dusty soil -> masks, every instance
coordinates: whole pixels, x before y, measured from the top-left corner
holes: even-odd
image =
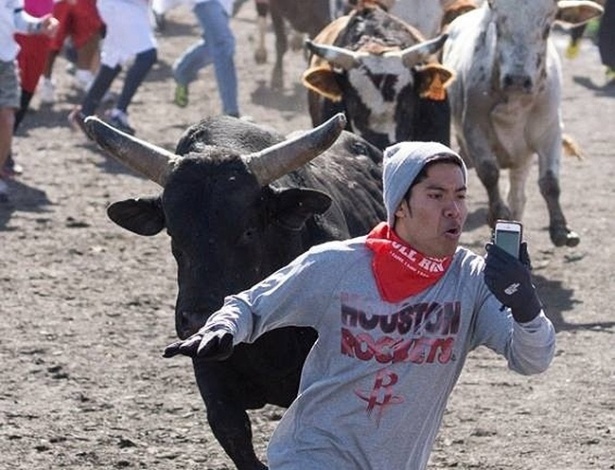
[[[174,337],[175,268],[166,234],[146,239],[124,231],[107,220],[105,206],[125,197],[156,194],[159,188],[125,170],[67,127],[66,116],[78,99],[61,59],[55,69],[60,101],[52,108],[40,106],[37,99],[13,147],[26,173],[12,184],[13,204],[0,206],[0,309],[2,321],[0,325],[0,469],[110,468],[227,469],[233,466],[210,433],[187,359],[162,360],[161,351]],[[615,319],[612,283],[615,276],[614,210],[615,186],[615,143],[611,118],[615,120],[615,89],[601,89],[604,79],[596,48],[587,41],[578,60],[564,62],[563,117],[568,130],[586,152],[586,160],[564,159],[561,170],[562,200],[571,227],[582,235],[581,244],[575,249],[553,248],[548,238],[545,206],[539,194],[534,171],[528,190],[526,233],[530,245],[538,288],[557,330],[557,354],[551,369],[542,375],[528,378],[509,373],[503,361],[484,349],[473,353],[452,397],[432,459],[431,469],[615,469]],[[190,106],[181,110],[171,103],[173,86],[169,71],[174,59],[200,32],[190,12],[182,7],[168,14],[168,30],[159,37],[160,61],[139,92],[130,113],[139,136],[171,150],[183,129],[205,115],[219,113],[219,104],[212,71],[207,69],[190,89]],[[256,66],[252,57],[255,27],[253,6],[250,1],[232,21],[237,37],[242,112],[286,132],[310,127],[303,89],[297,80],[305,64],[301,53],[288,53],[285,89],[274,93],[268,86],[273,47],[269,36],[270,64]],[[487,198],[472,172],[469,222],[462,242],[481,252],[490,232],[484,224]],[[283,410],[270,407],[253,413],[256,447],[263,456],[268,438]]]

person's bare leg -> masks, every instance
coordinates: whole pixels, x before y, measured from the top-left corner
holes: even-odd
[[[78,69],[89,70],[93,73],[97,72],[99,61],[99,53],[100,35],[97,33],[92,35],[92,37],[77,50],[77,60],[76,65]]]
[[[0,169],[3,168],[11,150],[14,123],[15,121],[15,111],[13,108],[3,107],[0,110]]]
[[[98,59],[99,51],[100,35],[97,33],[91,36],[77,51],[76,70],[75,78],[79,87],[86,91],[93,81],[98,68]]]

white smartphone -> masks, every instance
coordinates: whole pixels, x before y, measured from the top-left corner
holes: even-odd
[[[518,259],[520,250],[520,245],[522,241],[522,225],[519,221],[501,220],[497,220],[494,229],[494,243]]]

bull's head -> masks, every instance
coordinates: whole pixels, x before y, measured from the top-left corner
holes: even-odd
[[[323,214],[332,202],[328,194],[307,188],[281,188],[270,184],[318,156],[333,144],[346,124],[344,116],[339,115],[321,126],[288,140],[261,131],[261,142],[271,141],[265,149],[242,154],[231,148],[194,143],[199,152],[181,156],[120,132],[94,117],[87,118],[85,124],[89,136],[111,155],[127,166],[163,187],[162,196],[155,198],[130,199],[112,204],[108,209],[108,215],[117,224],[140,235],[155,235],[165,228],[171,237],[173,254],[177,262],[179,291],[176,306],[176,328],[179,336],[184,339],[202,326],[210,314],[221,306],[224,296],[249,287],[301,252],[301,239],[306,221],[315,214]],[[229,117],[226,127],[236,127],[235,135],[229,132],[228,146],[245,139],[258,127]]]
[[[453,73],[433,59],[446,41],[446,34],[427,41],[415,30],[395,17],[379,9],[366,9],[331,24],[313,41],[306,41],[306,47],[313,56],[310,66],[303,75],[302,81],[307,88],[327,99],[336,102],[343,101],[353,131],[381,148],[401,140],[426,139],[416,133],[414,127],[420,99],[444,100],[446,88],[453,78]]]
[[[489,0],[491,29],[489,34],[496,46],[495,62],[499,67],[497,81],[501,90],[524,93],[533,93],[546,73],[546,60],[549,35],[555,20],[570,26],[580,25],[601,14],[603,9],[593,1],[585,0],[535,0],[523,2],[521,7],[518,0]]]

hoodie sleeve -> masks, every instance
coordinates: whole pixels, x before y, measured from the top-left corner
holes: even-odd
[[[223,307],[208,319],[207,325],[214,324],[225,329],[233,334],[235,344],[242,342],[253,342],[261,335],[270,330],[286,326],[311,326],[318,330],[323,314],[327,311],[334,296],[340,279],[339,273],[346,269],[341,265],[342,259],[336,250],[329,250],[318,247],[307,252],[254,286],[250,289],[226,298]]]
[[[506,358],[509,368],[514,371],[526,375],[535,374],[543,372],[547,369],[553,358],[555,350],[555,331],[552,323],[546,316],[543,311],[531,321],[526,323],[515,323],[509,308],[502,309],[500,304],[486,287],[480,289],[480,295],[484,300],[477,308],[472,339],[472,348],[483,345],[493,350]]]

